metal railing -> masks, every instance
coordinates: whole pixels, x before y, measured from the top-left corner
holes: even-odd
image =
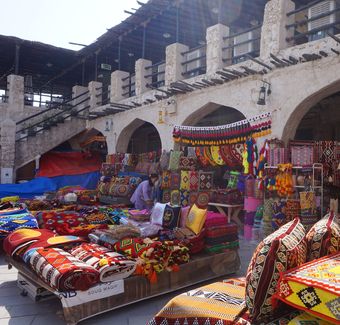
[[[327,37],[329,33],[334,35],[340,33],[340,5],[335,0],[335,2],[324,0],[316,0],[318,1],[313,1],[306,5],[302,6],[291,12],[287,13],[288,17],[295,15],[295,22],[292,23],[285,26],[288,31],[292,31],[293,36],[285,38],[287,42],[291,43],[292,46],[306,43]]]
[[[260,51],[261,31],[262,25],[258,25],[253,27],[230,35],[222,38],[228,44],[222,48],[223,53],[225,58],[222,60],[228,65],[230,65],[245,61],[249,59],[249,56],[254,57],[259,57]]]
[[[161,87],[165,85],[165,60],[159,62],[145,68],[149,73],[144,76],[145,79],[150,78],[151,82],[147,84],[147,87],[152,87],[157,88]]]
[[[17,137],[16,141],[19,141],[35,135],[38,133],[64,122],[67,118],[72,117],[78,116],[82,112],[88,109],[91,105],[86,105],[86,102],[91,98],[88,96],[84,99],[80,99],[83,96],[88,95],[89,90],[67,101],[69,103],[77,99],[81,100],[75,105],[70,104],[67,109],[59,110],[56,112],[56,107],[54,106],[47,109],[39,112],[21,120],[16,123],[16,131]],[[41,119],[36,118],[41,115]],[[79,107],[80,105],[81,105],[85,107]]]
[[[122,79],[123,82],[127,82],[127,84],[123,85],[122,88],[123,92],[122,96],[125,97],[131,97],[135,96],[135,73],[129,73],[131,74],[127,77],[123,78]]]
[[[206,44],[203,44],[181,53],[185,60],[181,63],[184,68],[184,72],[181,74],[187,78],[188,78],[200,75],[206,73]]]

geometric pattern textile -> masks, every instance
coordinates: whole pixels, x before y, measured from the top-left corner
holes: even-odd
[[[189,202],[189,198],[190,192],[188,191],[181,191],[183,190],[180,191],[181,197],[181,206],[183,207],[188,206]]]
[[[179,168],[182,170],[194,170],[196,167],[197,162],[196,158],[190,157],[186,157],[182,156],[180,157]]]
[[[162,173],[162,177],[161,188],[164,189],[170,189],[171,185],[171,172],[169,171],[163,171]]]
[[[248,267],[246,279],[246,302],[250,315],[251,320],[254,322],[270,320],[274,313],[274,307],[271,302],[274,293],[275,293],[277,285],[281,272],[289,270],[306,262],[307,247],[304,228],[297,217],[296,219],[286,224],[264,239],[258,246],[255,251]]]
[[[190,171],[189,173],[190,191],[198,191],[199,183],[199,175],[197,171]]]
[[[175,171],[179,169],[180,158],[183,154],[183,152],[179,151],[171,151],[170,155],[169,164],[169,170],[174,171]]]
[[[39,248],[28,251],[30,258],[28,262],[34,271],[51,287],[59,291],[82,290],[87,290],[99,281],[99,274],[97,270],[91,266],[81,261],[70,254],[58,248]]]
[[[98,245],[94,243],[84,243],[71,250],[71,254],[75,257],[84,262],[94,267],[100,274],[100,282],[106,282],[115,281],[126,278],[133,273],[136,267],[136,263],[135,261],[115,252],[113,252],[102,246]]]
[[[225,325],[238,324],[237,320],[243,313],[245,309],[245,304],[244,300],[245,288],[244,279],[230,279],[223,282],[216,282],[184,293],[177,296],[168,302],[147,325],[202,325]],[[247,321],[242,324],[250,324]]]
[[[172,172],[171,175],[171,182],[170,180],[171,185],[170,188],[176,190],[174,189],[179,189],[180,185],[181,178],[179,173],[176,173]]]
[[[0,240],[4,238],[12,232],[18,229],[27,228],[38,228],[38,223],[35,217],[29,213],[26,212],[21,214],[3,215],[0,216]]]
[[[293,318],[287,325],[332,325],[331,323],[321,319],[315,317],[305,312]]]
[[[340,228],[338,223],[336,214],[333,212],[331,212],[313,226],[306,235],[308,252],[307,257],[307,261],[311,261],[321,257],[333,254],[340,251]]]
[[[199,175],[199,189],[204,191],[205,190],[211,190],[213,185],[213,173],[211,172],[200,172]]]
[[[307,312],[317,317],[325,320],[334,324],[340,324],[340,252],[333,255],[327,256],[307,263],[293,270],[285,272],[281,275],[277,293],[275,297],[296,308]]]
[[[170,201],[172,206],[179,206],[180,204],[180,198],[181,200],[180,191],[178,190],[172,190],[171,193],[171,197]]]
[[[181,179],[180,188],[181,190],[185,190],[189,191],[190,190],[190,186],[189,171],[186,171],[182,170],[181,173]]]

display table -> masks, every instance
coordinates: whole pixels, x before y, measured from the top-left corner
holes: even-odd
[[[150,284],[148,280],[142,276],[132,276],[123,280],[107,283],[102,283],[93,287],[86,291],[58,292],[51,288],[38,277],[26,264],[16,261],[10,257],[6,257],[9,267],[14,266],[20,273],[28,278],[39,286],[48,290],[58,296],[61,301],[65,320],[68,325],[76,324],[80,321],[111,310],[143,300],[167,293],[208,280],[232,274],[238,271],[240,266],[240,260],[237,250],[230,250],[223,253],[211,255],[203,254],[199,254],[194,256],[189,263],[181,265],[179,272],[163,272],[158,275],[158,282],[155,284]]]
[[[210,202],[207,204],[214,207],[222,214],[228,217],[228,223],[230,223],[232,219],[238,226],[242,228],[244,226],[238,217],[238,215],[243,208],[243,205],[241,204],[234,205],[218,203]],[[224,209],[227,209],[227,214],[226,214]]]

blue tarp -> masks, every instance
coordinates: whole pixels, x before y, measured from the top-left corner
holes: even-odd
[[[19,184],[0,184],[0,198],[8,196],[18,196],[21,198],[33,198],[36,196],[42,195],[46,192],[51,191],[55,191],[62,187],[67,186],[73,185],[74,186],[78,185],[87,189],[95,189],[97,185],[100,175],[100,171],[77,175],[63,176],[59,176],[50,178],[42,177],[37,178],[25,183]]]

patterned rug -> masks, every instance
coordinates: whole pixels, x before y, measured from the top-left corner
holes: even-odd
[[[172,206],[179,206],[181,202],[181,198],[180,191],[178,190],[175,190],[171,191],[171,197],[170,201]]]
[[[189,205],[191,206],[196,203],[198,195],[198,192],[194,192],[190,191],[189,200]]]
[[[199,173],[196,171],[190,171],[189,174],[190,190],[191,191],[198,191],[199,185]]]
[[[162,186],[161,184],[162,189],[170,189],[171,185],[171,172],[169,171],[163,171],[162,174]]]
[[[162,201],[163,203],[167,203],[171,201],[171,190],[163,190]]]
[[[201,191],[210,190],[212,189],[213,183],[213,173],[211,172],[200,172],[199,175],[199,188]]]
[[[181,157],[183,153],[180,151],[171,151],[170,155],[169,164],[169,169],[172,171],[177,171],[179,169],[180,157]]]
[[[188,191],[180,191],[181,195],[181,206],[183,207],[188,206],[189,202],[189,198],[190,192]]]
[[[180,187],[181,177],[179,173],[172,172],[171,175],[171,186],[170,186],[173,190],[181,188]]]
[[[181,179],[180,188],[181,190],[185,190],[189,191],[190,190],[190,186],[189,171],[186,171],[182,170],[181,173]]]
[[[210,200],[210,193],[208,192],[199,192],[197,196],[196,202],[197,206],[201,208],[205,208],[207,207]]]

